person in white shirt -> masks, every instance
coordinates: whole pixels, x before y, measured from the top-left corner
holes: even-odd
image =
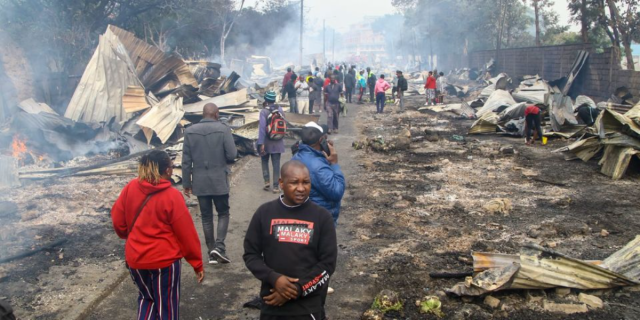
[[[296,83],[295,87],[297,92],[297,100],[298,112],[301,114],[309,114],[309,93],[310,88],[308,82],[307,82],[310,77],[307,77],[307,79],[302,79]]]

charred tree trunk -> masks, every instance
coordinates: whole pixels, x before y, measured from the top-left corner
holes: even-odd
[[[587,9],[587,0],[581,0],[581,9],[580,7],[581,15],[581,31],[582,39],[585,44],[589,42],[588,35],[588,30]]]

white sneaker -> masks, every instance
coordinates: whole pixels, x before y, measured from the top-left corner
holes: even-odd
[[[217,257],[213,255],[213,249],[209,254],[209,264],[215,265],[218,264]]]
[[[335,291],[333,288],[329,287],[327,293],[328,294],[333,294]]]

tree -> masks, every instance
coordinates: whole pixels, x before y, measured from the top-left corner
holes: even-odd
[[[534,9],[535,43],[537,47],[542,45],[541,37],[542,39],[541,33],[542,34],[540,22],[541,18],[545,22],[544,26],[547,27],[549,21],[545,21],[544,16],[553,16],[552,10],[551,12],[550,9],[554,4],[552,0],[529,0]],[[526,3],[528,0],[522,0]]]
[[[627,62],[627,68],[631,70],[635,70],[634,62],[631,47],[632,42],[640,37],[640,14],[639,9],[640,5],[640,1],[636,0],[608,0],[607,2],[610,10],[611,22],[614,28],[619,34],[620,41],[624,48]]]
[[[217,0],[221,4],[217,8],[221,18],[222,22],[222,26],[220,40],[220,59],[222,64],[225,64],[225,45],[227,38],[233,27],[244,6],[245,0],[240,0],[240,6],[239,10],[235,11],[236,1],[232,0]]]

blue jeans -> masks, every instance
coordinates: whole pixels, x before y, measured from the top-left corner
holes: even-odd
[[[376,94],[376,101],[377,113],[383,113],[384,108],[385,104],[385,93],[383,92],[381,92]]]

